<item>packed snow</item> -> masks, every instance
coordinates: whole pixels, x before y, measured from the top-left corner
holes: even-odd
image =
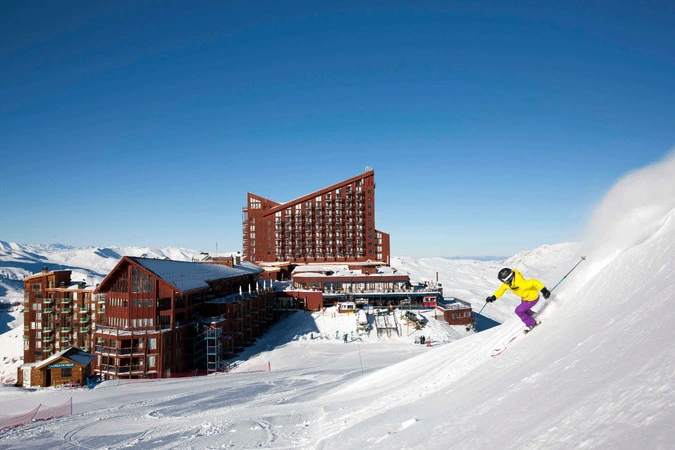
[[[670,449],[675,438],[675,424],[673,302],[675,239],[675,159],[671,158],[626,176],[610,191],[592,219],[583,243],[551,245],[520,253],[504,261],[481,261],[396,257],[391,264],[416,280],[441,280],[447,295],[462,298],[478,309],[497,287],[496,272],[503,266],[512,266],[552,288],[584,254],[588,258],[557,287],[551,298],[536,307],[541,325],[525,336],[522,324],[512,311],[519,301],[510,293],[486,307],[484,313],[503,324],[477,334],[431,327],[441,337],[431,346],[415,344],[415,334],[387,339],[357,333],[355,315],[340,315],[331,310],[318,313],[297,312],[275,324],[263,338],[240,355],[231,373],[191,379],[122,382],[110,380],[92,389],[42,389],[29,392],[6,384],[0,392],[0,414],[20,414],[41,404],[58,405],[72,398],[73,416],[27,425],[0,433],[2,448],[295,448],[328,449],[373,448],[555,448]],[[518,335],[502,355],[491,357],[492,351]],[[0,342],[5,355],[7,338],[18,326],[10,327]],[[346,344],[339,335],[355,330]]]

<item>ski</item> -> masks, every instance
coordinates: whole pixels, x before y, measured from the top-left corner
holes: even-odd
[[[505,351],[509,344],[515,340],[521,334],[518,334],[514,336],[508,341],[506,343],[503,347],[492,350],[494,351],[491,353],[491,357],[495,357],[499,355],[503,352]]]
[[[492,353],[491,352],[491,357],[495,357],[499,355],[504,352],[513,341],[520,336],[521,336],[521,334],[520,333],[515,335],[505,343],[502,347],[494,349]],[[534,328],[530,329],[527,328],[523,331],[522,336],[527,334],[535,328],[540,325],[541,322],[537,322],[537,323]]]

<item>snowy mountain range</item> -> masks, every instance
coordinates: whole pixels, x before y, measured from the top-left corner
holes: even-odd
[[[347,344],[331,337],[333,324],[322,313],[297,313],[273,326],[270,331],[242,356],[246,363],[240,371],[195,379],[123,383],[111,379],[92,390],[46,389],[30,392],[5,385],[0,389],[0,414],[28,412],[39,404],[60,405],[72,397],[73,416],[33,423],[0,434],[4,448],[671,448],[675,440],[675,157],[630,174],[615,185],[593,215],[582,243],[546,245],[501,261],[450,260],[446,258],[395,257],[391,265],[410,274],[413,279],[437,279],[443,283],[446,294],[470,301],[477,310],[497,287],[496,273],[503,265],[518,268],[528,277],[539,277],[551,289],[584,254],[588,258],[561,283],[549,300],[537,305],[538,318],[543,323],[527,336],[512,309],[519,301],[510,293],[486,307],[484,313],[503,324],[479,333],[430,347],[399,341],[356,340]],[[3,271],[17,276],[34,266],[11,266],[66,258],[3,244]],[[72,265],[81,268],[82,276],[101,276],[106,264],[89,266],[71,259]],[[11,352],[8,336],[19,328],[8,322],[10,330],[0,337],[2,352]],[[503,354],[492,358],[493,350],[514,339]],[[13,295],[11,276],[4,278],[5,294]],[[39,257],[32,262],[23,259],[31,252]],[[270,367],[269,372],[244,369]]]

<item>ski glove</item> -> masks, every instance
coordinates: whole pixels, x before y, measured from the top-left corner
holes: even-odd
[[[551,293],[550,292],[546,287],[543,287],[541,290],[541,292],[544,298],[547,299],[548,299]]]
[[[486,298],[486,302],[490,303],[495,301],[496,299],[497,298],[493,295],[491,296],[490,296]]]

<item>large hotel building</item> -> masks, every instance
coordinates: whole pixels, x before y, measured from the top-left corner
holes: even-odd
[[[365,168],[367,172],[285,203],[279,203],[248,192],[247,206],[243,208],[243,258],[248,261],[258,263],[288,262],[297,264],[367,262],[390,265],[390,235],[376,229],[374,169]]]

